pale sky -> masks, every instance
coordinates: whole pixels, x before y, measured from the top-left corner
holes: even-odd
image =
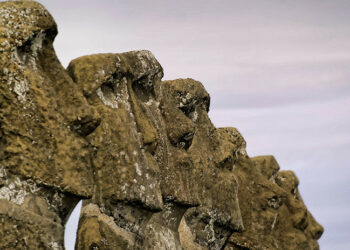
[[[211,96],[210,117],[216,126],[233,126],[239,129],[247,141],[247,151],[250,156],[274,154],[282,169],[295,171],[300,181],[299,189],[306,204],[314,216],[325,228],[325,232],[319,242],[322,250],[350,250],[350,166],[349,162],[350,148],[350,69],[350,0],[310,0],[306,1],[286,0],[182,0],[172,1],[156,0],[100,1],[84,0],[42,0],[44,4],[54,17],[58,25],[59,33],[54,44],[58,56],[65,68],[71,60],[79,56],[96,53],[111,52],[116,53],[139,49],[151,50],[162,65],[165,73],[164,79],[193,78],[202,82]],[[66,249],[73,249],[76,228],[70,222],[67,226]],[[79,212],[71,216],[77,220]]]

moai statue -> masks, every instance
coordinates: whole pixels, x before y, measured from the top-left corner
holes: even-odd
[[[236,165],[234,172],[240,187],[238,194],[240,206],[245,227],[245,231],[241,233],[234,232],[227,243],[225,249],[307,249],[314,250],[319,249],[317,241],[323,233],[323,228],[315,220],[305,206],[301,198],[297,189],[298,181],[295,175],[292,171],[279,171],[280,167],[273,156],[258,156],[239,162]]]
[[[93,149],[92,156],[92,163],[95,173],[95,188],[93,198],[84,202],[80,220],[76,245],[76,249],[88,249],[95,245],[101,249],[130,249],[143,244],[143,230],[145,225],[154,213],[163,209],[163,202],[159,182],[159,168],[155,158],[158,144],[158,135],[155,122],[150,115],[151,106],[155,105],[153,88],[154,82],[160,81],[163,74],[162,68],[149,51],[135,51],[119,54],[101,54],[82,57],[72,61],[67,70],[88,101],[89,105],[97,110],[101,117],[101,125],[86,137]]]
[[[71,79],[56,57],[52,44],[57,33],[56,23],[44,7],[36,2],[28,1],[0,2],[0,192],[0,249],[63,249],[64,224],[79,199],[91,197],[94,185],[89,146],[85,138],[89,134],[100,124],[99,114],[89,105],[77,86]]]
[[[172,159],[173,165],[168,165],[180,173],[176,176],[187,175],[190,179],[189,190],[197,201],[198,206],[188,209],[181,223],[180,232],[183,247],[188,250],[195,246],[199,248],[220,249],[233,231],[241,231],[243,228],[237,196],[237,183],[232,171],[232,167],[238,156],[245,153],[241,145],[234,140],[226,139],[220,130],[215,128],[208,116],[210,97],[201,83],[192,79],[180,79],[171,81],[165,81],[160,84],[158,94],[160,102],[160,106],[166,125],[167,133],[172,149],[181,152],[188,158],[188,162],[185,166],[176,164],[177,155]],[[167,186],[167,181],[163,178],[164,186]],[[188,164],[189,171],[184,167]]]

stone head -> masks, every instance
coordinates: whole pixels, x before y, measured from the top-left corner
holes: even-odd
[[[279,171],[279,165],[273,156],[258,156],[238,162],[234,171],[240,187],[238,194],[239,201],[245,228],[245,231],[241,233],[233,233],[230,238],[226,247],[230,250],[230,247],[244,247],[248,249],[269,249],[273,248],[282,249],[318,249],[317,239],[322,235],[323,229],[315,220],[307,209],[301,198],[297,188],[299,182],[295,175],[292,171]],[[248,198],[248,195],[255,197],[254,199]]]

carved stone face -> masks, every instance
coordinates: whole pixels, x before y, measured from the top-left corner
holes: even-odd
[[[318,245],[317,241],[322,235],[324,230],[322,226],[316,221],[312,215],[307,209],[304,203],[298,190],[299,181],[293,171],[281,171],[277,173],[275,180],[278,185],[288,193],[287,198],[285,203],[288,208],[289,213],[284,215],[289,217],[291,224],[297,231],[299,237],[291,238],[289,234],[286,237],[286,241],[289,240],[296,246],[302,246],[306,248],[313,249],[318,249]]]
[[[67,70],[86,97],[90,105],[95,107],[102,118],[100,126],[91,134],[87,138],[93,150],[92,162],[96,174],[95,178],[96,188],[95,195],[91,200],[84,202],[78,233],[77,247],[82,249],[89,248],[94,245],[103,248],[105,239],[110,246],[125,245],[129,248],[146,245],[148,240],[153,239],[150,233],[155,226],[147,228],[148,223],[153,221],[153,214],[163,208],[163,201],[159,181],[160,171],[158,165],[164,155],[164,136],[162,132],[164,128],[155,96],[154,85],[159,82],[163,74],[161,66],[149,51],[135,51],[119,54],[103,54],[87,56],[75,59],[70,64]],[[93,225],[100,225],[98,230],[109,237],[105,238],[101,235],[90,238],[89,228]]]
[[[39,249],[63,245],[63,226],[68,215],[78,200],[75,196],[90,197],[93,192],[93,173],[90,162],[90,155],[87,142],[84,137],[93,131],[98,125],[100,120],[98,114],[90,107],[82,94],[78,89],[59,62],[52,47],[52,43],[57,33],[57,27],[52,17],[42,5],[31,1],[0,2],[0,141],[0,212],[1,222],[0,237],[4,239],[6,228],[11,228],[11,235],[19,240],[17,245],[12,245],[17,241],[1,240],[0,249],[23,248],[30,247]],[[8,211],[13,211],[9,218]]]
[[[136,51],[120,54],[103,54],[87,56],[76,59],[71,62],[67,70],[86,97],[90,105],[96,108],[101,117],[101,125],[87,137],[93,151],[92,162],[95,173],[96,191],[94,201],[103,206],[105,201],[113,202],[122,201],[129,203],[137,203],[147,208],[155,210],[162,208],[162,200],[157,177],[159,170],[154,155],[157,148],[158,136],[156,125],[151,118],[152,114],[151,108],[155,105],[155,101],[153,85],[162,78],[162,68],[150,52],[146,51]]]
[[[220,130],[216,129],[211,122],[208,116],[210,97],[200,82],[190,79],[179,79],[171,81],[165,81],[160,84],[158,93],[161,111],[165,121],[166,132],[170,142],[169,148],[172,150],[168,160],[169,164],[167,172],[174,172],[181,176],[181,172],[185,171],[191,184],[177,191],[176,188],[181,188],[175,180],[176,176],[173,179],[169,180],[163,178],[165,193],[169,193],[169,196],[176,194],[181,191],[182,195],[186,194],[182,202],[193,200],[202,205],[216,206],[212,199],[217,199],[217,195],[212,195],[213,188],[218,182],[218,175],[226,169],[230,171],[230,166],[226,168],[225,164],[229,165],[229,161],[233,160],[236,146],[229,141],[221,137]],[[180,194],[175,198],[181,201]],[[178,162],[178,158],[187,160]],[[166,188],[170,189],[173,184],[173,190],[166,190]]]
[[[0,101],[1,109],[0,118],[2,135],[1,142],[0,162],[1,166],[10,172],[23,178],[29,178],[43,184],[80,195],[85,196],[91,195],[92,189],[92,173],[89,162],[87,144],[83,137],[93,131],[100,121],[96,112],[87,104],[86,100],[60,64],[52,47],[52,43],[57,32],[56,24],[50,15],[40,4],[33,2],[5,2],[0,4],[2,33],[0,38],[1,50],[1,74]]]
[[[172,179],[162,178],[162,191],[169,195],[173,195],[175,200],[184,202],[197,201],[200,207],[189,209],[185,215],[187,225],[195,236],[197,242],[204,246],[220,248],[234,229],[239,230],[243,228],[237,197],[237,185],[232,169],[237,153],[242,149],[233,142],[232,137],[227,137],[224,133],[231,133],[230,129],[215,129],[208,116],[209,104],[209,96],[200,82],[190,79],[177,79],[179,80],[161,82],[157,93],[159,97],[161,110],[166,124],[166,130],[170,143],[169,147],[170,156],[166,168],[166,173],[172,173]],[[180,186],[181,183],[190,183],[186,186]],[[177,159],[186,159],[181,161]]]
[[[227,249],[234,248],[245,247],[249,249],[318,249],[317,239],[323,234],[323,228],[315,220],[307,210],[301,198],[297,189],[298,181],[295,175],[292,171],[279,171],[279,166],[273,156],[259,156],[239,162],[234,170],[237,179],[240,186],[244,185],[238,193],[242,215],[245,227],[245,231],[241,233],[233,233],[228,242]],[[248,198],[248,194],[254,197],[254,199]]]

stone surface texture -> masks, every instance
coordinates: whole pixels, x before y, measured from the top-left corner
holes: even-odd
[[[298,179],[292,171],[280,171],[274,156],[248,157],[246,150],[246,142],[236,128],[216,128],[208,117],[210,97],[201,83],[190,78],[162,81],[163,69],[152,53],[146,50],[129,52],[88,55],[72,60],[67,69],[63,68],[56,56],[52,45],[58,30],[55,21],[42,5],[33,1],[7,1],[0,4],[0,249],[64,249],[63,236],[67,219],[79,200],[83,200],[75,249],[311,249],[319,249],[317,241],[324,231],[305,206],[298,190]]]

